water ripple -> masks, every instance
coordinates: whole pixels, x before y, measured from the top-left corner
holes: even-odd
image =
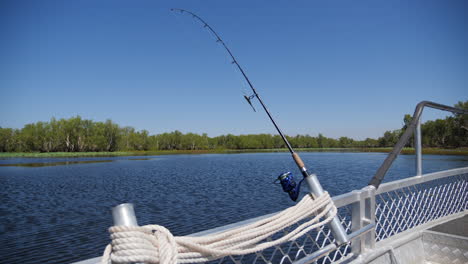
[[[0,160],[0,259],[0,263],[68,263],[99,256],[109,241],[107,228],[112,225],[110,208],[120,203],[134,202],[139,225],[156,223],[167,227],[176,235],[185,235],[281,210],[293,204],[277,185],[271,184],[276,176],[285,171],[291,171],[297,176],[296,167],[288,153],[263,153],[258,154],[238,154],[188,155],[157,157],[133,157],[131,161],[126,157],[105,158],[7,159]],[[333,195],[344,193],[365,186],[387,155],[378,153],[322,153],[301,153],[301,156],[311,171],[317,174],[325,189]],[[467,157],[425,155],[424,172],[430,172],[468,166]],[[406,155],[399,157],[387,176],[386,181],[408,177],[414,175],[414,156]],[[60,166],[4,166],[18,163],[25,164],[38,164],[65,163]]]

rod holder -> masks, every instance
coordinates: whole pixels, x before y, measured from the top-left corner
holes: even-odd
[[[337,244],[340,245],[349,242],[346,231],[345,231],[338,216],[335,216],[329,224],[331,230],[335,239]],[[305,179],[310,189],[311,193],[317,196],[323,195],[324,191],[316,175],[314,174],[309,174]],[[330,212],[326,214],[328,217],[331,213]]]
[[[137,220],[135,215],[134,208],[133,204],[129,203],[123,203],[112,208],[112,212],[113,220],[115,226],[138,226]]]
[[[112,208],[112,214],[113,218],[114,226],[138,226],[133,204],[131,203],[123,203]],[[143,263],[131,263],[134,264],[145,264]]]

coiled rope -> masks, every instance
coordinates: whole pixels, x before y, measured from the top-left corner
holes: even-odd
[[[158,225],[149,225],[137,227],[115,226],[109,228],[112,242],[105,248],[101,264],[116,263],[157,263],[161,264],[198,263],[208,261],[230,255],[243,255],[257,252],[282,243],[296,239],[313,229],[319,228],[332,220],[337,212],[330,195],[326,192],[315,200],[311,194],[305,196],[299,203],[272,216],[250,224],[215,234],[200,237],[178,236],[174,237],[168,229]],[[263,241],[276,233],[309,217],[310,218],[280,238],[270,241]],[[325,215],[326,217],[320,221]]]

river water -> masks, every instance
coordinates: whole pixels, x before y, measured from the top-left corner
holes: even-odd
[[[280,186],[271,183],[282,172],[291,171],[299,179],[299,173],[288,153],[259,153],[255,154],[227,154],[177,155],[142,157],[90,158],[13,158],[0,160],[0,263],[69,263],[101,255],[104,248],[109,241],[107,228],[112,225],[111,207],[126,202],[134,203],[139,224],[157,224],[165,226],[175,235],[185,235],[281,210],[294,204],[282,190]],[[324,188],[333,195],[341,194],[365,186],[386,157],[384,153],[344,153],[311,152],[300,154],[310,171],[317,174]],[[424,173],[468,166],[468,156],[450,156],[424,155],[423,168]],[[415,175],[415,157],[411,155],[400,155],[386,176],[386,182]],[[304,185],[302,193],[307,191]]]

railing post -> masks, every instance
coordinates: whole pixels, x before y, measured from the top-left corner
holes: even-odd
[[[417,122],[416,131],[415,129],[414,138],[414,143],[416,159],[416,176],[421,176],[422,174],[422,152],[421,133],[421,123],[420,118]]]
[[[376,189],[374,186],[370,185],[362,189],[363,191],[362,197],[365,197],[364,201],[365,205],[363,223],[364,221],[364,225],[370,224],[374,224],[374,225],[376,229],[376,220],[375,216],[376,204]],[[371,249],[375,248],[375,238],[376,230],[375,228],[372,232],[368,232],[363,239],[364,241],[365,239],[365,247]]]
[[[362,192],[360,191],[352,191],[361,198],[356,202],[352,204],[351,205],[351,231],[354,232],[364,227],[364,225],[363,221],[365,212],[365,203],[361,196]],[[364,251],[365,247],[365,240],[359,237],[354,239],[351,243],[352,252],[356,255],[360,254]]]
[[[368,225],[373,224],[375,225],[375,187],[371,186],[368,186],[358,191],[352,191],[359,197],[359,201],[351,204],[351,222],[352,220],[351,228],[352,232],[358,231]],[[354,238],[351,244],[351,249],[353,254],[358,255],[363,253],[366,249],[370,249],[374,248],[375,244],[375,229],[370,232],[368,232],[364,235],[360,237]]]

